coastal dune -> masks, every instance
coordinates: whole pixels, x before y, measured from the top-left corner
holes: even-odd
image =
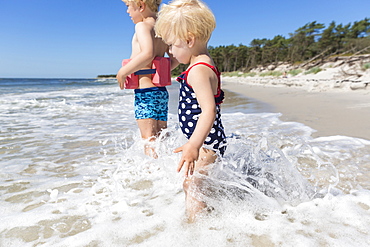
[[[272,111],[282,114],[281,120],[286,121],[300,122],[317,131],[312,134],[316,137],[342,135],[370,140],[370,68],[365,72],[361,78],[350,77],[343,75],[343,68],[339,67],[331,68],[327,67],[317,74],[307,75],[287,76],[287,78],[279,77],[230,77],[222,76],[223,89],[241,94],[245,96],[271,105]]]

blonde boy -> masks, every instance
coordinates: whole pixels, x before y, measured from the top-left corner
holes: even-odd
[[[188,142],[174,151],[183,153],[178,166],[178,173],[183,167],[185,171],[185,179],[183,185],[186,196],[186,210],[190,221],[194,221],[197,214],[207,207],[202,197],[205,185],[202,176],[192,176],[194,172],[207,175],[207,166],[215,161],[218,155],[222,156],[226,148],[226,138],[221,120],[220,105],[225,97],[220,85],[220,74],[208,52],[207,43],[215,27],[215,18],[211,11],[201,0],[176,0],[167,5],[164,5],[158,15],[158,19],[155,28],[157,36],[161,37],[170,47],[170,53],[180,63],[190,65],[179,77],[180,87],[179,106],[178,111],[180,126],[184,135],[188,138]]]
[[[158,10],[161,0],[123,0],[127,7],[127,12],[135,25],[135,33],[132,39],[132,46],[131,61],[119,70],[116,77],[118,81],[120,88],[124,90],[124,83],[127,76],[137,71],[151,68],[154,57],[163,57],[168,50],[168,46],[160,39],[155,37],[154,27]],[[168,101],[168,93],[165,87],[156,87],[152,82],[152,75],[140,75],[139,80],[139,87],[135,91],[135,114],[142,138],[153,142],[159,134],[161,130],[167,127]],[[149,144],[145,146],[145,154],[156,157],[154,150]]]

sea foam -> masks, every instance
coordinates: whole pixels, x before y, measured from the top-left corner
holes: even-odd
[[[204,178],[208,186],[202,193],[202,197],[213,210],[209,213],[201,215],[194,224],[186,224],[184,197],[182,189],[183,174],[175,172],[181,154],[176,154],[172,151],[187,141],[178,128],[175,106],[170,112],[168,127],[154,144],[159,157],[154,159],[144,155],[142,141],[133,116],[133,91],[120,91],[114,83],[96,81],[92,84],[77,82],[57,90],[20,90],[15,93],[6,93],[1,96],[0,135],[1,152],[0,195],[1,199],[0,246],[234,246],[370,246],[370,234],[368,226],[370,222],[370,141],[342,136],[311,138],[312,129],[300,123],[280,121],[280,114],[270,113],[252,113],[223,107],[223,121],[228,139],[228,146],[225,155],[209,168],[209,176]],[[170,87],[172,102],[176,102],[176,87]]]

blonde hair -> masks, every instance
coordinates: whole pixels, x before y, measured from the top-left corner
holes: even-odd
[[[138,7],[139,6],[141,1],[146,4],[147,7],[152,11],[156,13],[158,12],[159,6],[160,5],[162,0],[122,0],[124,3],[128,5],[131,2],[136,3]]]
[[[155,25],[156,36],[161,37],[166,43],[171,39],[179,39],[183,41],[189,41],[189,34],[191,34],[197,39],[206,43],[210,38],[212,33],[216,26],[215,18],[211,10],[207,6],[206,4],[199,0],[174,0],[167,5],[164,4],[158,14],[158,18]],[[177,40],[171,40],[173,42]]]

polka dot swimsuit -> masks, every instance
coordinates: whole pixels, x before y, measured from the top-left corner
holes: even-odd
[[[226,138],[221,120],[220,105],[224,98],[224,93],[220,87],[220,73],[217,68],[206,63],[196,63],[178,77],[177,81],[181,83],[180,90],[178,111],[178,115],[181,129],[185,136],[189,139],[193,133],[195,129],[198,119],[202,111],[198,102],[195,94],[191,86],[187,82],[187,76],[190,70],[195,66],[200,65],[204,65],[212,69],[216,74],[218,78],[218,83],[217,94],[213,97],[215,97],[216,110],[217,110],[215,120],[209,134],[205,140],[204,147],[212,150],[222,155],[223,155],[226,149]]]

